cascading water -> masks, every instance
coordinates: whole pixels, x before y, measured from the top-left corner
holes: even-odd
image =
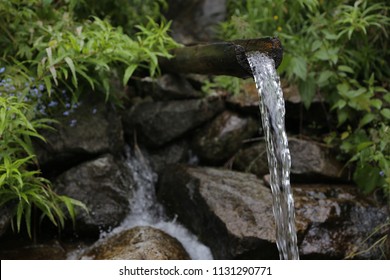
[[[135,148],[131,153],[130,147],[127,152],[127,158],[126,163],[133,177],[135,183],[133,196],[130,202],[131,207],[131,211],[119,227],[116,228],[108,234],[114,234],[118,232],[138,226],[149,226],[160,229],[174,237],[180,241],[192,259],[213,259],[210,249],[199,242],[195,236],[185,228],[174,220],[169,220],[165,214],[162,205],[157,202],[155,191],[155,184],[157,180],[157,174],[154,173],[147,159],[142,154],[139,149]]]
[[[281,260],[295,260],[299,259],[295,223],[295,219],[294,202],[290,185],[290,178],[289,178],[291,162],[284,122],[285,110],[283,95],[278,74],[276,72],[274,60],[259,52],[249,52],[246,55],[254,77],[260,100],[259,108],[260,107],[263,128],[266,140],[268,162],[270,173],[270,182],[273,199],[273,208],[276,224],[276,240]]]

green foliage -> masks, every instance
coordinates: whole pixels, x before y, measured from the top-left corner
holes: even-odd
[[[56,195],[52,190],[49,181],[41,177],[32,146],[31,137],[44,140],[37,130],[47,128],[52,120],[43,118],[48,114],[49,104],[68,103],[68,99],[63,99],[62,92],[72,93],[74,104],[80,93],[88,87],[98,92],[103,91],[109,98],[112,78],[121,76],[122,82],[125,86],[135,71],[145,71],[151,76],[158,74],[158,57],[170,58],[169,49],[179,46],[168,34],[170,24],[157,15],[160,7],[166,6],[165,1],[99,1],[98,5],[92,5],[91,1],[61,0],[9,0],[0,2],[0,76],[0,206],[5,204],[15,206],[13,214],[16,218],[16,227],[19,232],[23,216],[29,233],[31,235],[31,217],[32,207],[36,207],[56,225],[63,227],[65,216],[65,208],[73,220],[75,216],[74,206],[85,208],[82,203],[68,197]],[[120,25],[125,22],[132,23],[125,26],[126,33]],[[110,24],[109,15],[116,26]],[[112,10],[107,8],[112,4]]]
[[[330,106],[332,111],[337,115],[336,126],[327,138],[327,143],[342,147],[341,151],[345,158],[350,158],[349,163],[356,163],[354,179],[367,192],[379,186],[389,189],[389,176],[388,172],[389,154],[388,141],[374,136],[380,134],[384,137],[388,137],[390,109],[390,97],[388,80],[390,76],[390,52],[388,34],[390,23],[390,6],[381,1],[371,0],[350,1],[346,0],[329,1],[311,0],[288,1],[284,0],[246,0],[246,1],[228,1],[231,19],[221,25],[220,34],[225,39],[253,38],[274,35],[281,39],[284,47],[284,59],[278,70],[282,77],[298,86],[303,103],[308,109],[315,95],[320,95]],[[361,149],[362,134],[371,144]],[[375,178],[367,179],[369,174],[375,174]],[[378,178],[380,171],[384,177]]]
[[[48,217],[56,226],[64,227],[65,214],[61,205],[65,205],[70,216],[74,221],[75,215],[74,205],[84,208],[86,207],[80,202],[65,196],[61,196],[54,193],[51,188],[50,182],[40,176],[39,171],[35,170],[31,170],[31,166],[37,165],[31,146],[31,136],[44,140],[41,135],[40,136],[36,129],[47,127],[46,119],[30,120],[32,107],[24,103],[19,102],[16,97],[9,97],[5,98],[0,96],[0,137],[1,141],[0,150],[0,206],[10,203],[13,208],[12,214],[16,219],[16,225],[17,231],[20,231],[23,216],[29,236],[31,236],[31,215],[33,206],[39,208],[44,216]]]

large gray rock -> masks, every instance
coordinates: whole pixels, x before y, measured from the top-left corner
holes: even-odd
[[[83,163],[70,169],[59,176],[53,184],[56,192],[73,198],[81,201],[89,208],[89,214],[79,208],[76,223],[76,231],[80,233],[95,234],[102,230],[112,228],[119,225],[129,210],[129,201],[133,184],[133,179],[122,162],[115,160],[112,155],[106,154],[94,160]]]
[[[311,141],[303,140],[290,137],[288,140],[291,158],[291,181],[302,180],[313,182],[318,182],[326,180],[342,180],[344,179],[342,171],[343,165],[334,158],[327,149],[316,143]],[[238,170],[249,172],[261,177],[269,173],[266,149],[264,141],[246,146],[235,155],[233,163],[233,167]]]
[[[266,258],[278,258],[275,241],[274,218],[272,212],[272,199],[270,190],[263,185],[261,180],[250,174],[218,169],[176,165],[167,169],[160,180],[158,197],[172,213],[176,214],[182,223],[198,235],[204,243],[210,247],[216,259],[243,258],[253,259]],[[378,259],[383,257],[381,250],[377,248],[366,251],[376,241],[386,234],[386,228],[364,241],[379,225],[384,225],[388,216],[386,207],[365,196],[361,198],[355,186],[331,185],[293,185],[293,191],[295,202],[297,231],[300,255],[301,259],[342,259],[346,257],[368,259]]]
[[[211,250],[216,259],[249,258],[279,258],[275,242],[275,235],[274,220],[272,212],[272,199],[270,190],[263,185],[254,175],[211,168],[189,167],[181,165],[176,165],[166,170],[161,179],[158,190],[158,197],[171,212],[177,213],[179,220],[196,234]]]
[[[60,122],[54,125],[56,131],[46,130],[41,131],[47,142],[35,141],[35,148],[38,159],[41,165],[45,165],[49,167],[55,165],[64,166],[64,169],[68,168],[74,163],[78,163],[82,160],[106,153],[118,154],[123,151],[124,143],[124,139],[120,117],[110,103],[106,103],[103,99],[91,94],[86,94],[81,96],[79,104],[76,108],[63,108],[59,105],[52,109],[57,110],[53,117]]]
[[[250,117],[243,117],[235,113],[228,111],[224,111],[205,127],[199,130],[196,135],[193,142],[193,147],[195,152],[204,163],[215,164],[222,163],[232,157],[239,149],[243,143],[243,141],[256,135],[259,125],[257,121]]]
[[[298,239],[301,240],[300,249],[301,258],[314,258],[341,259],[349,257],[353,258],[372,259],[378,259],[383,258],[383,251],[378,247],[368,250],[378,239],[386,234],[385,228],[366,240],[367,237],[374,232],[375,228],[385,224],[388,214],[385,207],[366,195],[362,197],[355,186],[341,185],[293,185],[297,221]]]
[[[159,147],[169,142],[182,136],[186,133],[210,119],[223,110],[224,104],[222,100],[218,98],[204,98],[206,99],[192,100],[161,102],[146,102],[140,103],[134,106],[124,114],[123,118],[125,134],[129,137],[133,136],[136,130],[136,135],[148,145],[155,147]]]
[[[140,226],[118,233],[99,241],[88,250],[81,258],[84,259],[109,260],[186,260],[190,259],[188,254],[178,240],[164,232],[158,229],[146,226]]]

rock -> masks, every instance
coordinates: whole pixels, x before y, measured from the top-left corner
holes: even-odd
[[[206,99],[195,100],[173,101],[149,102],[140,103],[134,106],[124,114],[123,118],[124,124],[124,129],[126,136],[131,138],[136,130],[136,135],[147,145],[154,147],[160,147],[181,136],[210,119],[223,110],[224,104],[222,100],[218,98],[204,98]]]
[[[336,160],[330,153],[327,149],[314,142],[294,138],[290,138],[288,140],[291,156],[291,173],[297,177],[299,175],[305,177],[320,178],[325,179],[323,178],[342,179],[342,171],[343,167],[341,163]]]
[[[96,234],[101,230],[105,230],[117,226],[123,219],[129,211],[129,200],[133,183],[133,179],[122,162],[115,160],[112,155],[106,154],[94,160],[83,163],[70,169],[59,176],[53,184],[57,193],[65,195],[81,201],[89,208],[89,214],[79,208],[76,223],[76,232],[86,234]]]
[[[233,94],[229,96],[226,102],[228,107],[232,109],[241,113],[247,114],[251,114],[255,116],[260,116],[259,101],[259,96],[254,81],[245,82],[243,86],[244,88],[237,94]],[[261,123],[261,119],[259,119],[259,124]]]
[[[151,97],[155,101],[177,100],[190,99],[197,99],[202,97],[202,92],[195,90],[189,81],[181,76],[172,74],[165,74],[155,79],[148,77],[144,78],[136,82],[137,91],[137,95],[141,97]]]
[[[314,142],[290,137],[288,140],[291,158],[291,181],[319,182],[322,181],[332,181],[343,180],[344,176],[342,172],[343,165],[334,158],[327,149]],[[250,172],[260,177],[261,177],[268,173],[268,164],[266,152],[266,146],[264,142],[260,142],[248,145],[238,152],[234,158],[233,167],[238,170]]]
[[[234,155],[239,149],[244,141],[255,135],[258,130],[258,124],[254,119],[249,117],[245,118],[235,113],[225,111],[218,116],[211,122],[197,132],[193,142],[193,148],[195,152],[204,163],[213,164],[223,163]]]
[[[109,103],[105,103],[103,99],[91,94],[81,97],[79,106],[73,110],[65,109],[53,117],[60,122],[53,126],[57,129],[53,131],[44,130],[42,133],[48,142],[35,141],[35,149],[40,164],[46,166],[52,170],[54,165],[58,170],[65,170],[75,164],[77,164],[84,160],[109,152],[115,154],[122,152],[124,145],[124,140],[120,117]],[[63,111],[67,112],[67,116],[63,116]]]
[[[272,199],[270,191],[254,175],[225,170],[210,168],[190,167],[182,165],[175,165],[166,169],[160,180],[158,190],[158,197],[171,213],[176,213],[179,219],[184,225],[195,233],[205,245],[209,246],[216,259],[253,258],[278,259],[278,254],[275,242],[275,230],[272,209]]]
[[[378,259],[383,258],[383,252],[378,248],[366,251],[377,239],[385,234],[384,230],[365,241],[368,236],[373,233],[375,228],[385,223],[387,216],[386,207],[382,206],[371,199],[359,196],[357,188],[353,186],[343,185],[293,185],[295,203],[298,237],[300,241],[300,252],[301,258],[330,259],[343,259],[349,257],[367,259]],[[362,254],[354,255],[358,252],[363,252]]]
[[[0,250],[0,258],[10,260],[62,260],[66,259],[66,252],[57,240],[52,241],[38,244],[32,244],[23,246],[19,246],[11,248],[7,248]]]
[[[146,226],[140,226],[115,234],[105,239],[99,241],[88,250],[81,259],[110,260],[188,260],[189,256],[179,241],[166,233],[158,229]]]
[[[269,172],[268,162],[267,157],[267,151],[266,144],[263,139],[263,141],[255,143],[247,144],[241,149],[236,154],[233,159],[233,168],[237,170],[251,173],[256,175],[260,178]]]
[[[226,16],[226,0],[168,0],[169,10],[167,16],[168,19],[173,20],[171,28],[172,32],[172,37],[177,41],[184,44],[189,44],[214,40],[216,39],[215,33],[218,23],[224,20]]]
[[[10,227],[12,216],[11,218],[11,213],[10,209],[6,206],[2,206],[1,208],[0,206],[0,238],[3,234],[7,233],[6,232]]]
[[[154,171],[159,174],[163,171],[165,167],[172,164],[181,163],[188,163],[190,155],[189,145],[187,141],[177,141],[172,144],[165,147],[159,148],[161,149],[153,150],[147,152],[146,150],[144,154],[149,153],[148,157],[152,167]]]

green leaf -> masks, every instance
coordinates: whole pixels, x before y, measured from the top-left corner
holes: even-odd
[[[290,64],[292,65],[292,72],[301,79],[305,81],[307,77],[307,64],[305,58],[301,57],[292,57]]]
[[[123,85],[125,85],[129,82],[128,81],[138,66],[137,64],[133,64],[129,66],[128,66],[125,71],[123,78]]]
[[[332,106],[331,110],[339,109],[339,110],[344,108],[347,104],[347,103],[344,99],[340,99]]]
[[[359,123],[359,127],[363,127],[364,125],[368,124],[374,120],[375,119],[375,115],[371,113],[367,113],[369,114],[365,114],[363,118],[361,119]]]
[[[316,83],[314,78],[310,75],[309,78],[304,81],[300,82],[299,87],[299,92],[304,105],[306,109],[308,109],[316,93]]]
[[[370,105],[375,108],[379,110],[382,108],[382,101],[379,99],[373,99],[370,101]]]
[[[339,71],[345,72],[353,74],[354,72],[354,70],[350,67],[346,65],[339,65],[338,68]]]
[[[348,112],[345,110],[339,110],[337,115],[338,117],[338,126],[342,125],[348,118],[349,116]]]
[[[365,165],[359,165],[356,169],[353,175],[353,179],[358,186],[366,193],[370,193],[382,184],[383,179],[380,175],[380,171],[381,171],[378,167],[372,166],[368,164],[363,164]]]
[[[77,86],[77,77],[75,67],[73,60],[69,57],[65,57],[64,59],[65,61],[68,65],[72,73],[73,79],[73,83],[76,88]]]
[[[385,108],[380,111],[381,115],[387,119],[388,120],[390,120],[390,110],[389,108]]]
[[[386,93],[383,97],[386,102],[390,103],[390,93]]]
[[[318,84],[323,85],[325,85],[329,84],[329,80],[333,75],[334,77],[334,72],[327,70],[320,72],[320,75],[318,79]]]

